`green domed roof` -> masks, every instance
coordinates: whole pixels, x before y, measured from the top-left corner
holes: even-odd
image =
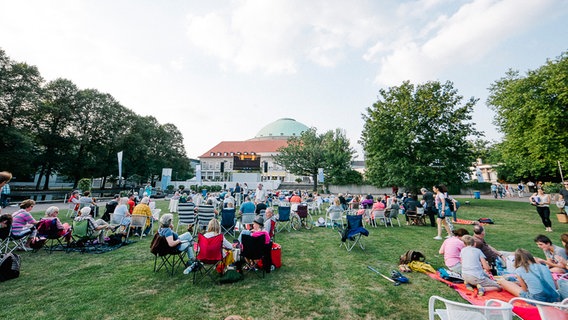
[[[255,139],[270,139],[287,138],[293,136],[300,136],[301,133],[309,129],[307,126],[293,119],[289,118],[281,118],[269,124],[264,127],[256,134]]]

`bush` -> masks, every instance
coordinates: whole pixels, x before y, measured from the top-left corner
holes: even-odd
[[[78,185],[78,189],[82,191],[82,192],[91,190],[92,183],[91,179],[87,178],[83,178],[79,180]]]
[[[543,184],[543,188],[544,192],[549,194],[558,193],[562,188],[562,184],[560,183],[546,182]]]

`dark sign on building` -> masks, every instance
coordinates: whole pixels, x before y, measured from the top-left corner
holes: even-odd
[[[234,156],[233,161],[233,170],[248,171],[260,171],[260,157],[256,155],[241,155],[237,156]]]

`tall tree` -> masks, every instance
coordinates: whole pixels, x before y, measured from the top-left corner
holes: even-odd
[[[329,179],[339,172],[343,171],[350,170],[350,164],[354,151],[350,146],[349,141],[346,137],[345,133],[339,129],[322,134],[318,134],[316,128],[311,128],[301,133],[300,137],[293,137],[288,140],[288,145],[279,149],[279,154],[275,156],[275,162],[283,167],[288,171],[296,175],[311,176],[313,180],[313,189],[317,190],[317,176],[319,167],[324,169],[325,180]]]
[[[568,98],[568,52],[564,52],[554,60],[548,60],[545,65],[535,70],[527,72],[526,76],[521,76],[518,71],[509,70],[505,76],[491,85],[488,104],[497,114],[495,123],[504,134],[504,138],[500,146],[503,159],[512,177],[519,179],[523,178],[536,179],[559,179],[558,160],[566,166],[568,162]]]
[[[23,63],[12,61],[0,48],[0,115],[0,161],[5,169],[12,171],[16,177],[20,175],[28,175],[35,172],[34,161],[36,151],[32,133],[33,125],[29,118],[37,111],[37,106],[41,93],[43,80],[37,68]]]
[[[380,90],[379,100],[363,114],[364,126],[360,142],[364,148],[366,163],[366,179],[376,186],[385,187],[394,185],[403,186],[411,190],[415,190],[423,186],[430,186],[437,183],[455,184],[460,183],[474,159],[467,137],[481,135],[474,128],[471,118],[472,109],[478,99],[472,98],[462,104],[463,97],[459,95],[451,82],[442,83],[435,81],[415,86],[407,81],[400,86]]]

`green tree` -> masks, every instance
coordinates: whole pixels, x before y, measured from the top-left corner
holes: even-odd
[[[279,149],[279,154],[275,156],[275,162],[283,167],[288,171],[296,175],[311,176],[313,180],[313,190],[317,190],[317,176],[319,168],[323,168],[326,181],[338,174],[336,173],[350,170],[350,164],[354,151],[350,146],[349,141],[346,137],[345,133],[339,129],[322,134],[318,134],[316,128],[311,128],[301,133],[300,137],[293,137],[288,140],[288,145]]]
[[[12,61],[1,48],[0,51],[0,161],[5,169],[9,169],[15,176],[33,174],[36,170],[34,163],[36,151],[34,139],[32,132],[33,124],[30,120],[30,116],[37,113],[37,104],[41,95],[43,80],[37,68],[26,64]]]
[[[460,183],[474,160],[471,145],[467,140],[468,136],[480,136],[471,120],[471,113],[477,99],[471,98],[462,104],[463,97],[459,95],[451,82],[442,83],[435,81],[416,86],[406,81],[400,86],[380,90],[379,100],[363,114],[364,126],[360,142],[364,148],[366,163],[366,180],[379,187],[385,187],[394,185],[403,186],[414,191],[423,186],[430,186],[437,183],[456,184]]]
[[[528,71],[525,76],[521,76],[518,71],[509,70],[504,77],[498,80],[490,86],[490,93],[487,103],[497,114],[495,123],[504,135],[503,141],[499,147],[504,162],[511,177],[539,180],[559,179],[558,161],[566,165],[568,161],[568,95],[568,52],[564,52],[556,60],[548,60],[545,65],[536,70]]]

